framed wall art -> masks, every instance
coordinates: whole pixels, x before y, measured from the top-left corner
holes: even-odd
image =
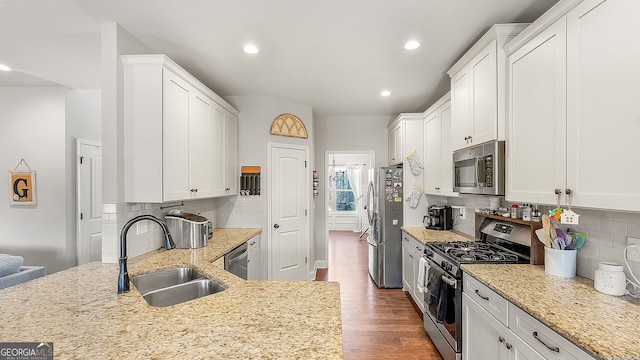
[[[26,163],[23,158],[13,171],[9,171],[9,184],[10,206],[30,206],[37,205],[36,188],[36,173]],[[26,168],[25,170],[18,170],[23,163]]]

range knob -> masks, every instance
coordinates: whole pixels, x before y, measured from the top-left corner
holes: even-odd
[[[428,258],[432,258],[434,254],[434,253],[431,249],[427,248],[425,248],[424,252]]]

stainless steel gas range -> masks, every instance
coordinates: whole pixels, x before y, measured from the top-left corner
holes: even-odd
[[[480,239],[469,242],[443,242],[427,243],[425,249],[423,258],[426,268],[424,296],[425,300],[424,326],[431,339],[445,360],[461,360],[462,338],[462,272],[460,265],[470,263],[530,263],[530,253],[531,229],[528,225],[506,222],[494,219],[486,218],[480,226]]]

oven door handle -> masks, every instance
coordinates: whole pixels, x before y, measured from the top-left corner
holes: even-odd
[[[442,281],[443,281],[454,288],[455,289],[457,289],[457,280],[453,279],[446,275],[442,275]],[[432,267],[437,269],[441,268],[432,260],[427,257],[423,257],[426,259],[426,266],[427,270],[425,273],[425,277],[429,276],[428,275],[428,268]]]
[[[443,281],[454,288],[455,289],[457,289],[457,285],[455,280],[448,277],[444,275],[442,275],[442,281]]]

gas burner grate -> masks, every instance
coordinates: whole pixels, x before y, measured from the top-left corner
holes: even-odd
[[[482,242],[440,242],[429,244],[436,249],[447,255],[457,262],[462,263],[516,263],[521,262],[522,259],[516,254],[507,252],[490,244]]]

